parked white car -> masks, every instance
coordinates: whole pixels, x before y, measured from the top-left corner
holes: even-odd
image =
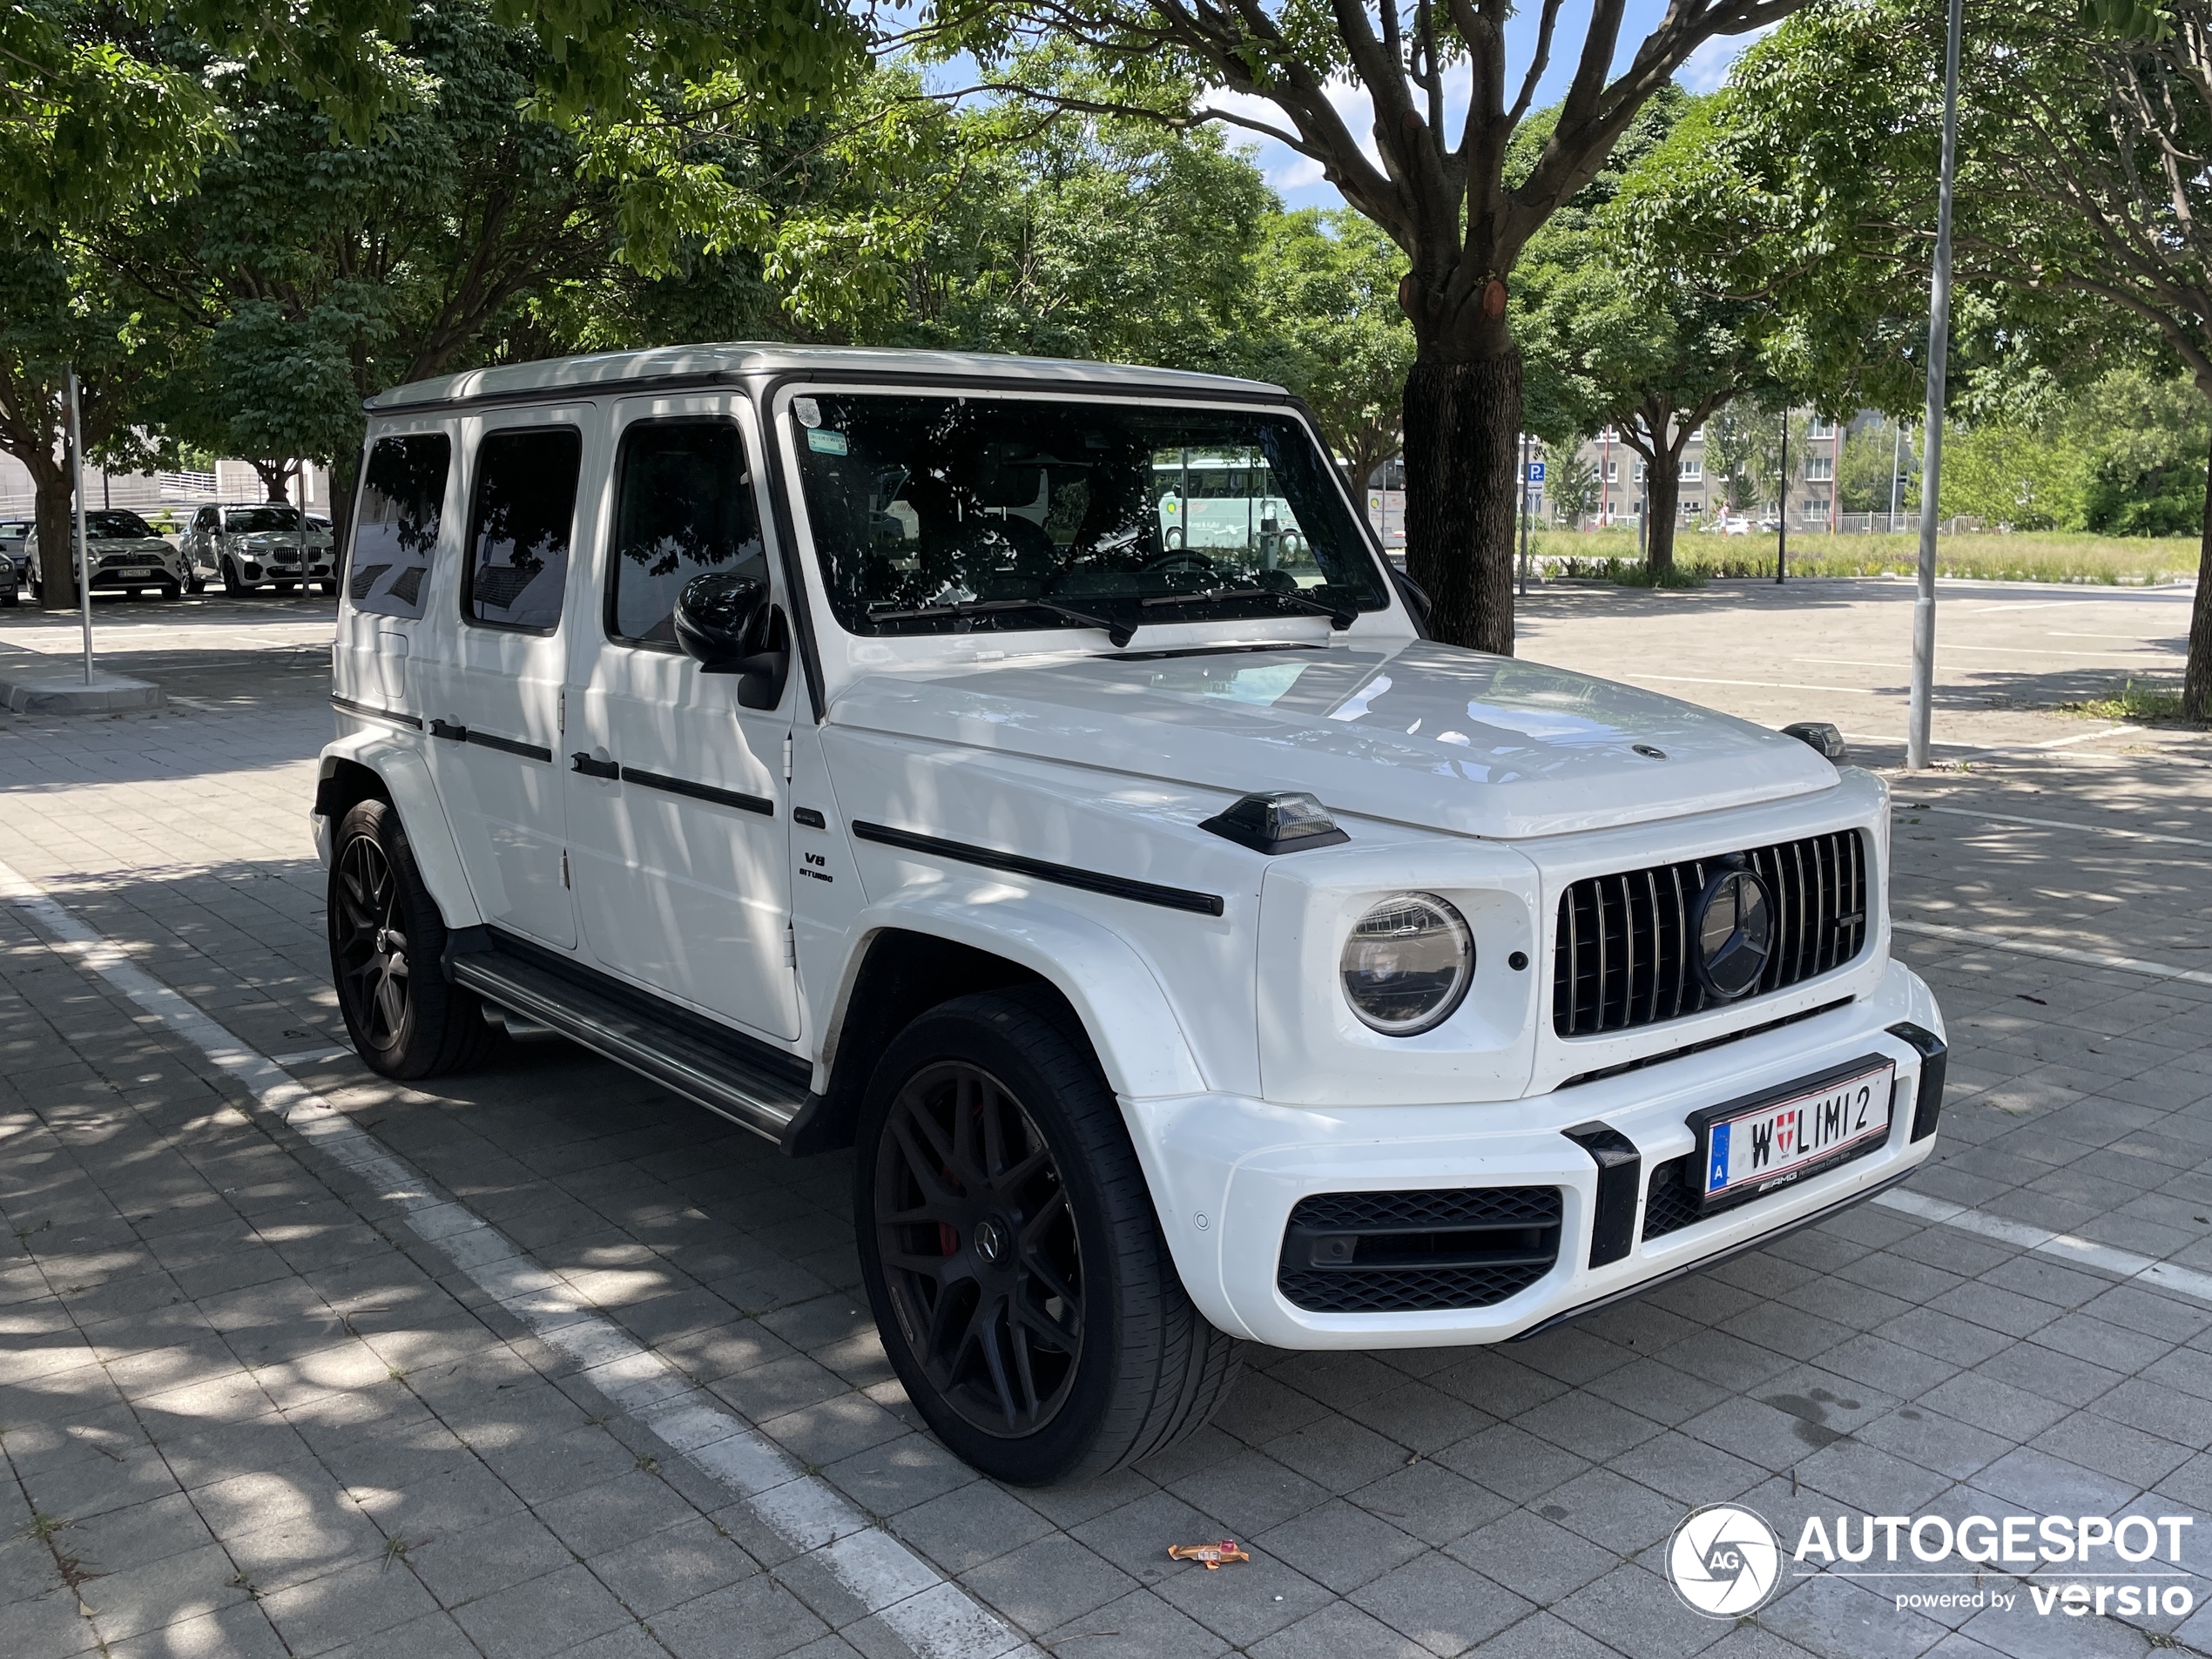
[[[192,566],[195,583],[203,587],[210,580],[220,581],[230,593],[245,593],[272,585],[278,593],[291,593],[311,582],[320,583],[326,593],[334,593],[334,542],[328,525],[283,502],[249,505],[206,504],[196,509],[179,541]]]
[[[181,597],[187,584],[188,566],[177,547],[154,531],[136,512],[118,509],[100,509],[84,513],[84,534],[91,557],[90,587],[94,593],[119,591],[133,597],[149,590],[171,600]],[[34,523],[24,541],[25,572],[33,602],[44,604],[39,534]],[[71,600],[76,599],[76,579],[72,574]],[[72,562],[77,550],[71,535]]]
[[[374,399],[334,653],[336,722],[313,806],[341,1009],[361,1055],[385,1076],[419,1079],[479,1058],[496,1026],[557,1031],[799,1153],[852,1144],[858,1251],[884,1346],[917,1408],[950,1447],[994,1476],[1030,1483],[1096,1474],[1163,1448],[1202,1423],[1231,1386],[1240,1339],[1292,1348],[1437,1347],[1522,1338],[1830,1215],[1903,1179],[1932,1152],[1946,1062],[1942,1019],[1928,988],[1891,954],[1887,793],[1826,729],[1786,736],[1628,686],[1432,643],[1300,406],[1277,387],[1167,371],[947,354],[729,346],[670,349],[473,371]],[[1163,458],[1259,454],[1299,540],[1168,545],[1155,480]]]

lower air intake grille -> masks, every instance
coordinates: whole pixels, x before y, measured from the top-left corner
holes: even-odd
[[[1762,879],[1773,905],[1773,946],[1766,968],[1744,1001],[1808,980],[1855,959],[1868,941],[1869,900],[1864,837],[1857,830],[1844,830],[1735,853],[1577,880],[1561,898],[1554,954],[1554,1024],[1558,1036],[1574,1037],[1622,1031],[1692,1015],[1716,1004],[1700,983],[1686,950],[1692,908],[1710,880],[1729,867],[1745,867]]]
[[[1646,1207],[1642,1238],[1647,1241],[1686,1227],[1702,1218],[1686,1178],[1695,1154],[1683,1156],[1656,1166],[1648,1184]]]
[[[1551,1186],[1314,1195],[1296,1205],[1286,1227],[1278,1269],[1278,1288],[1297,1307],[1317,1312],[1416,1312],[1489,1307],[1543,1278],[1557,1260],[1562,1209],[1560,1190]]]

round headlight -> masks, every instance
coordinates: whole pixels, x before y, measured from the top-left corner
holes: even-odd
[[[1345,941],[1341,958],[1341,976],[1346,999],[1361,1021],[1377,1031],[1397,1037],[1416,1035],[1439,1025],[1458,1008],[1471,981],[1476,956],[1471,932],[1459,912],[1445,900],[1428,894],[1402,893],[1379,902],[1362,917]]]

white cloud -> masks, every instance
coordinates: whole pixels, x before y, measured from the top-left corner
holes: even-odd
[[[1743,35],[1712,37],[1693,51],[1676,77],[1681,84],[1694,93],[1709,93],[1722,87],[1738,57],[1754,43],[1772,30],[1771,24]]]

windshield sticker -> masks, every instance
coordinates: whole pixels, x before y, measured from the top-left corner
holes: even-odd
[[[806,434],[808,448],[815,452],[842,456],[848,453],[847,439],[844,433],[824,430],[810,427]]]
[[[803,427],[813,428],[819,426],[821,418],[819,402],[813,396],[802,395],[793,398],[791,408],[793,415]]]

